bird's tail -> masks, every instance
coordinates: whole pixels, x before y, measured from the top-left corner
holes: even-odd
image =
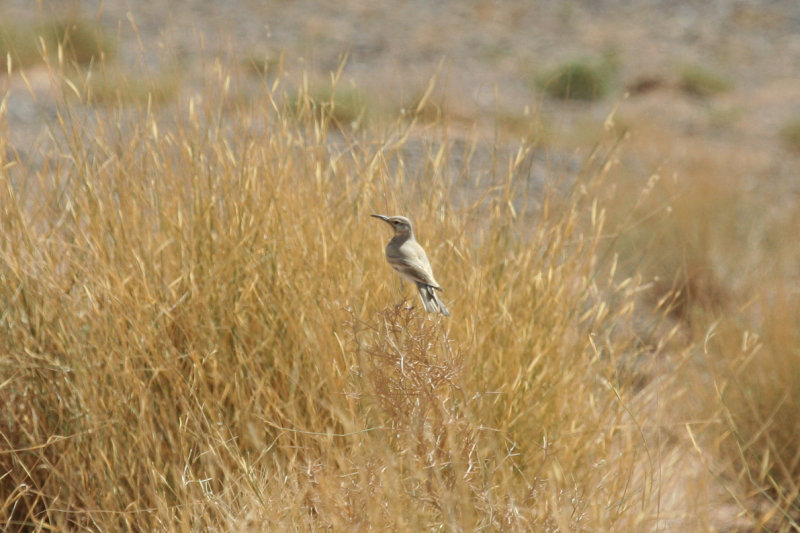
[[[440,313],[445,316],[449,316],[450,312],[438,296],[435,289],[431,286],[419,283],[417,285],[424,308],[429,312],[434,313]]]

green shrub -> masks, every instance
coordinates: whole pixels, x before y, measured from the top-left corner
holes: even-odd
[[[182,81],[179,74],[175,72],[164,72],[151,76],[146,76],[142,74],[130,74],[117,69],[110,69],[103,72],[96,73],[82,86],[83,90],[81,96],[87,103],[108,105],[117,104],[123,105],[130,104],[143,104],[149,102],[157,104],[173,101],[177,96],[180,90]]]
[[[800,117],[795,117],[786,122],[780,130],[780,136],[787,147],[795,151],[800,152]]]
[[[689,94],[702,97],[707,97],[727,91],[731,89],[732,84],[729,80],[718,73],[698,65],[684,65],[679,72],[679,85],[683,91]]]
[[[301,116],[310,111],[314,116],[323,117],[331,122],[335,127],[342,128],[346,126],[357,127],[363,123],[368,117],[368,102],[364,93],[355,88],[344,87],[334,84],[324,84],[311,88],[307,92],[303,91],[291,101],[290,107],[297,114]]]
[[[538,78],[537,83],[549,97],[561,99],[573,99],[589,101],[601,99],[608,93],[611,85],[611,67],[603,62],[588,60],[574,60],[555,67]]]
[[[283,60],[282,55],[276,55],[268,53],[252,54],[243,60],[243,66],[248,73],[258,76],[274,75],[282,68]]]
[[[7,23],[0,25],[0,57],[10,55],[15,65],[27,66],[45,61],[45,57],[56,58],[60,46],[63,51],[63,56],[65,60],[79,64],[87,64],[93,60],[112,57],[116,54],[116,43],[106,35],[102,29],[94,22],[71,18],[60,18],[39,24],[14,26]]]
[[[24,66],[41,61],[42,57],[37,47],[37,41],[35,33],[28,29],[28,30],[4,24],[0,26],[0,55],[5,63],[6,56],[10,55],[14,65],[20,65]]]

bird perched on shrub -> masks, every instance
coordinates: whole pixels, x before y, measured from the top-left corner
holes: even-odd
[[[402,216],[389,216],[374,214],[372,216],[381,219],[390,225],[394,231],[394,235],[387,245],[385,251],[388,263],[399,273],[401,277],[416,284],[424,307],[428,312],[439,313],[445,316],[449,316],[449,311],[436,293],[442,289],[434,277],[430,263],[424,250],[415,238],[410,220]]]

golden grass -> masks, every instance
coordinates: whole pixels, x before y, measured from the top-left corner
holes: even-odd
[[[707,511],[691,505],[705,487],[686,484],[685,382],[695,351],[669,314],[675,299],[652,303],[639,273],[622,273],[610,242],[631,225],[609,228],[604,204],[616,167],[617,139],[600,140],[575,177],[556,167],[544,189],[527,181],[535,145],[524,142],[505,159],[497,146],[488,165],[474,156],[479,140],[465,146],[450,140],[446,128],[404,120],[382,130],[337,130],[334,118],[303,90],[290,98],[277,82],[261,99],[229,106],[230,75],[218,62],[211,65],[201,93],[162,108],[120,97],[88,116],[76,100],[64,99],[50,127],[55,145],[32,159],[17,155],[0,135],[0,329],[0,402],[7,407],[0,421],[0,521],[7,531],[85,530],[176,531],[215,530],[537,530],[638,531],[708,523]],[[410,215],[437,271],[452,318],[427,316],[383,260],[385,229],[369,217],[375,211]]]
[[[797,336],[799,306],[796,265],[799,258],[792,233],[800,214],[794,205],[782,204],[775,192],[747,193],[744,184],[748,171],[742,161],[728,159],[715,162],[715,153],[706,144],[682,149],[681,169],[670,163],[653,174],[638,201],[631,198],[636,192],[623,186],[619,203],[636,204],[631,216],[622,224],[628,228],[615,242],[615,249],[629,261],[624,270],[634,270],[655,283],[651,302],[664,302],[680,324],[690,350],[695,351],[685,385],[690,401],[684,405],[687,417],[703,422],[686,426],[701,461],[751,522],[743,527],[761,527],[771,531],[795,531],[800,525],[800,455],[797,450],[800,392],[800,340]]]

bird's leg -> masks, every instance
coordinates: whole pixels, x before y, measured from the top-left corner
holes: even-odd
[[[406,309],[413,309],[413,306],[405,296],[405,290],[406,282],[402,277],[398,277],[399,284],[398,291],[400,299],[400,305],[405,305]]]

